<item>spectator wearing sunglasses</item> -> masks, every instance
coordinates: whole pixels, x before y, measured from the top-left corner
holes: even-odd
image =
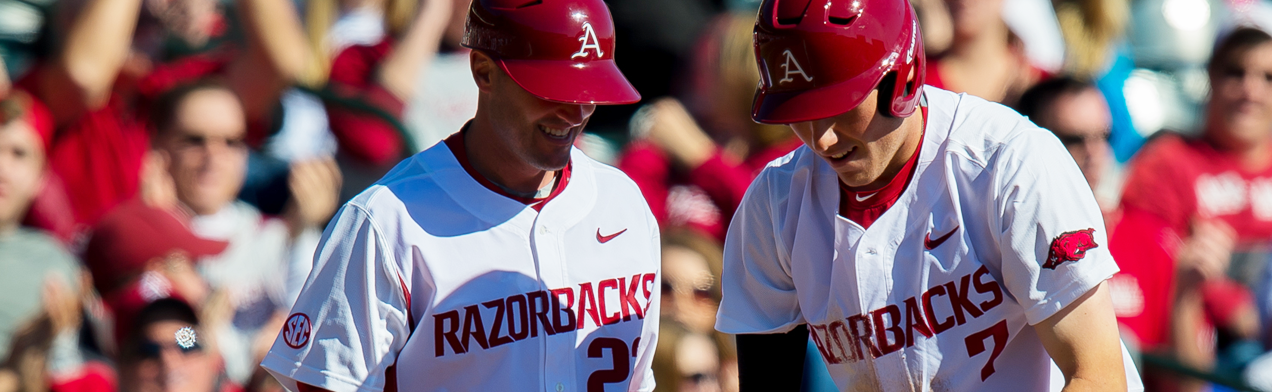
[[[1018,111],[1029,118],[1038,125],[1051,131],[1063,144],[1074,159],[1092,189],[1096,190],[1111,167],[1113,160],[1109,139],[1112,121],[1109,108],[1102,94],[1092,83],[1068,76],[1060,76],[1035,85],[1024,93],[1017,104]],[[1099,198],[1097,193],[1097,201],[1106,213],[1114,207],[1113,202]]]
[[[155,301],[145,306],[136,317],[134,326],[121,348],[120,369],[121,390],[130,391],[179,391],[222,392],[238,391],[242,389],[226,379],[218,356],[206,349],[202,326],[196,313],[186,302],[172,298],[163,298]]]

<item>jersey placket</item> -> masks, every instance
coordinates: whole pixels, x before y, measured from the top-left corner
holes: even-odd
[[[541,290],[549,290],[553,287],[570,287],[573,283],[568,280],[568,269],[564,259],[564,251],[560,238],[566,231],[567,227],[558,224],[546,214],[541,211],[535,219],[531,236],[532,249]],[[574,378],[576,333],[558,333],[542,338],[540,344],[540,367],[537,371],[543,391],[560,392],[571,389]]]

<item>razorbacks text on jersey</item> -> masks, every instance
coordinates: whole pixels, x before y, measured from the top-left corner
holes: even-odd
[[[840,390],[895,391],[1050,390],[1054,367],[1032,326],[1044,320],[1119,271],[1107,249],[1101,214],[1080,172],[1056,138],[1008,108],[978,98],[925,86],[929,114],[915,175],[898,200],[867,229],[838,215],[840,193],[837,176],[828,163],[805,146],[771,163],[753,183],[731,223],[726,243],[722,301],[716,327],[722,332],[738,334],[781,333],[807,323],[811,337]],[[1135,389],[1143,389],[1124,349],[1128,383]]]
[[[657,225],[636,185],[617,169],[596,162],[576,149],[571,152],[569,183],[540,209],[500,195],[482,185],[468,173],[443,142],[402,162],[376,184],[346,204],[326,230],[311,273],[289,319],[262,365],[294,391],[296,381],[336,391],[421,390],[484,391],[530,390],[594,392],[652,390],[654,383],[650,366],[657,338],[660,291],[660,239]]]

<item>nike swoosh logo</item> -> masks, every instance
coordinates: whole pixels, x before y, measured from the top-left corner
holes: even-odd
[[[864,201],[869,199],[878,193],[879,192],[875,192],[865,196],[857,195],[855,196],[857,201],[860,202]]]
[[[624,229],[616,233],[609,235],[602,235],[598,229],[596,235],[598,242],[603,244],[608,242],[627,231],[627,229]]]
[[[943,243],[948,239],[958,230],[959,226],[956,226],[953,230],[941,236],[934,240],[930,239],[930,232],[925,236],[924,245],[927,250],[931,250],[937,247]]]

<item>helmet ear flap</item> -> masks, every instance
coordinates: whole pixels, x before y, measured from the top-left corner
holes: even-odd
[[[896,72],[890,71],[883,78],[878,85],[877,105],[876,110],[882,115],[888,117],[901,117],[894,114],[893,106],[896,96],[895,91],[897,86],[896,82],[897,76]]]
[[[921,91],[922,78],[921,74],[922,70],[918,69],[919,63],[909,67],[910,74],[907,79],[899,79],[897,71],[889,71],[879,84],[879,105],[878,110],[887,117],[907,117],[912,115],[919,101],[918,95]]]

